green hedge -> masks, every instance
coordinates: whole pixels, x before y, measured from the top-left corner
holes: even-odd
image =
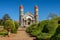
[[[54,18],[50,20],[44,20],[38,23],[39,24],[34,24],[30,26],[27,28],[27,32],[33,36],[34,36],[38,39],[36,40],[56,40],[54,39],[59,40],[60,38],[60,24],[58,24],[58,22],[60,19],[59,20],[60,17],[55,17],[57,18]],[[34,27],[35,27],[35,28],[34,29]]]

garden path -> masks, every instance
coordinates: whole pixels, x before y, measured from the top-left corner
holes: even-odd
[[[17,32],[17,34],[11,34],[10,37],[5,36],[7,37],[0,37],[0,40],[33,40],[34,38],[35,37],[31,37],[24,31],[27,29],[23,28],[19,28]]]

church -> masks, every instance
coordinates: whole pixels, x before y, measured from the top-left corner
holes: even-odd
[[[39,22],[38,21],[38,6],[36,6],[38,5],[34,6],[34,14],[33,14],[30,12],[28,12],[24,14],[24,7],[21,5],[19,8],[19,25],[22,27],[27,27],[32,24],[35,23]]]

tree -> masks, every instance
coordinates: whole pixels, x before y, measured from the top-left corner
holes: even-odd
[[[50,19],[53,18],[58,17],[58,15],[53,13],[49,13],[48,17],[46,18]]]
[[[3,25],[3,21],[4,20],[0,19],[0,25]]]
[[[9,15],[7,14],[6,13],[3,17],[4,22],[6,20],[10,20],[11,19]]]
[[[14,22],[15,26],[14,33],[18,33],[17,32],[19,25],[17,22]]]
[[[5,20],[4,25],[4,29],[8,31],[8,36],[10,36],[11,31],[14,32],[13,30],[15,29],[15,25],[13,20]]]
[[[15,25],[13,20],[6,20],[4,23],[4,29],[9,30],[10,28],[12,32],[15,28]]]
[[[4,29],[9,30],[10,28],[11,32],[12,33],[17,33],[18,25],[19,27],[18,23],[12,20],[6,20],[4,23]]]

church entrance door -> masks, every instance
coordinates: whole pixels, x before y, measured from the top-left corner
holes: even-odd
[[[31,19],[29,17],[28,19],[28,25],[32,24],[31,23]]]

